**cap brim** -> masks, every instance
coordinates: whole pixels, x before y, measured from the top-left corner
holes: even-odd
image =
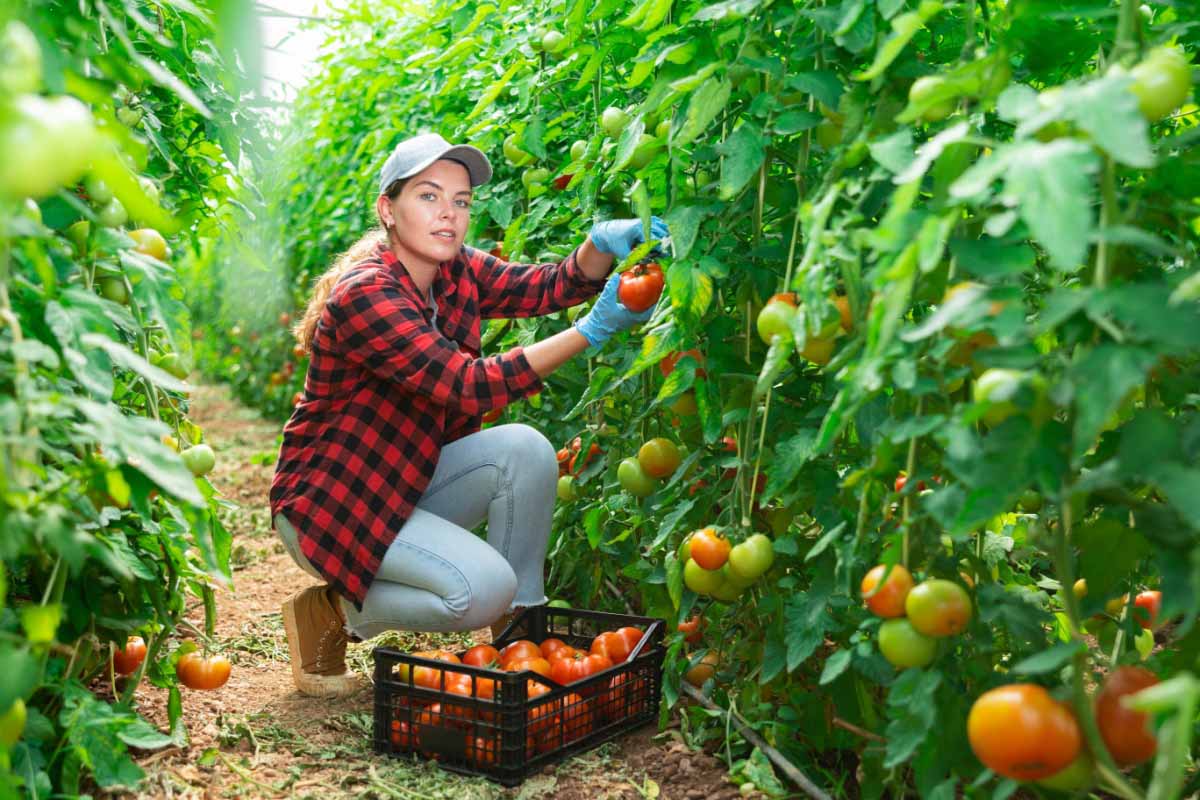
[[[493,172],[489,161],[484,153],[479,149],[469,145],[453,146],[417,165],[406,174],[398,176],[398,178],[407,178],[417,174],[438,160],[446,158],[451,158],[462,162],[468,170],[470,183],[474,187],[487,183],[491,179]]]

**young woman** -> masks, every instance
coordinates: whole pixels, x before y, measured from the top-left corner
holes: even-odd
[[[543,564],[558,477],[554,446],[536,430],[518,423],[480,430],[481,415],[541,390],[541,380],[585,348],[602,346],[613,334],[649,318],[654,308],[635,314],[619,303],[612,265],[644,240],[640,220],[613,220],[595,224],[584,243],[558,264],[511,264],[465,245],[473,188],[491,179],[491,165],[474,146],[453,146],[436,134],[422,134],[399,143],[383,165],[375,208],[382,228],[363,237],[320,278],[296,334],[311,356],[303,397],[287,424],[270,496],[274,525],[295,562],[323,583],[302,590],[283,604],[283,616],[295,683],[302,694],[340,696],[358,688],[344,661],[347,640],[360,641],[391,629],[458,631],[505,624],[514,609],[544,603]],[[481,318],[542,316],[583,302],[601,292],[593,308],[569,329],[526,347],[484,358],[479,351]],[[656,241],[669,235],[665,223],[654,217],[650,233]],[[469,531],[486,518],[487,542]]]

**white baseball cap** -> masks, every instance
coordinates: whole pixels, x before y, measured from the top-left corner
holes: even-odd
[[[453,145],[437,133],[425,133],[405,139],[396,145],[381,169],[379,191],[382,195],[394,181],[415,175],[439,159],[448,158],[462,163],[468,171],[471,187],[487,183],[492,175],[492,168],[485,154],[479,149],[469,145]]]

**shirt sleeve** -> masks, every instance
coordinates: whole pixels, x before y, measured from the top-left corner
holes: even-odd
[[[359,364],[382,379],[400,384],[407,390],[424,396],[441,405],[458,408],[466,414],[477,415],[540,391],[543,384],[519,346],[497,356],[473,359],[428,322],[423,312],[399,287],[377,281],[367,281],[348,288],[336,304],[330,304],[338,344],[348,361]]]
[[[467,261],[478,286],[480,315],[485,318],[527,317],[547,314],[584,302],[604,289],[605,278],[594,280],[587,277],[578,261],[578,247],[561,262],[536,264],[507,262],[485,252],[467,247],[466,251]]]

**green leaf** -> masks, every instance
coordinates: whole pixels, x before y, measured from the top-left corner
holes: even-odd
[[[755,385],[754,392],[754,397],[761,397],[774,385],[783,371],[788,366],[789,358],[795,348],[794,340],[782,335],[776,335],[773,339],[763,363],[762,368]]]
[[[1020,215],[1035,237],[1046,249],[1052,265],[1064,271],[1077,270],[1086,255],[1088,241],[1094,226],[1091,176],[1099,169],[1099,162],[1093,150],[1086,144],[1073,139],[1060,139],[1046,144],[1033,142],[1022,144],[1009,160],[1005,183],[1005,195],[1018,206]]]
[[[851,665],[853,651],[844,649],[835,651],[825,662],[819,679],[818,684],[824,686],[834,681],[844,673]]]
[[[814,128],[824,119],[819,113],[806,110],[794,110],[785,112],[776,117],[771,127],[774,132],[780,135],[787,136]]]
[[[873,159],[882,166],[894,174],[898,174],[907,170],[914,160],[913,147],[913,134],[910,128],[905,127],[886,137],[868,142],[868,149]]]
[[[499,95],[508,85],[519,70],[525,66],[524,60],[517,57],[500,78],[483,91],[471,112],[467,114],[465,119],[470,120],[477,116],[490,107]]]
[[[766,155],[766,142],[759,128],[750,122],[744,122],[723,142],[716,149],[725,157],[722,162],[721,174],[720,197],[725,200],[733,198],[753,178],[757,175]]]
[[[1070,373],[1074,389],[1073,394],[1077,411],[1074,430],[1074,452],[1078,459],[1094,445],[1096,438],[1135,388],[1143,384],[1146,376],[1157,360],[1156,354],[1146,349],[1108,344],[1101,344],[1082,354],[1072,366]]]
[[[584,513],[583,520],[583,524],[589,546],[594,550],[599,546],[602,535],[602,522],[604,511],[603,506],[593,506]]]
[[[1073,658],[1075,654],[1085,649],[1082,642],[1061,642],[1041,652],[1027,658],[1013,665],[1012,672],[1021,675],[1035,675],[1044,674],[1058,670]]]
[[[843,85],[836,72],[828,71],[815,71],[813,72],[802,72],[791,74],[786,78],[786,84],[791,90],[810,94],[830,108],[837,108],[844,89]]]
[[[706,313],[712,302],[714,290],[712,278],[689,261],[675,260],[668,268],[666,281],[672,307],[678,311],[695,319],[699,319]]]
[[[159,749],[173,744],[173,738],[160,732],[145,720],[139,717],[129,724],[123,727],[117,734],[121,741],[130,746],[148,750]]]
[[[680,147],[693,141],[708,128],[711,123],[724,109],[729,99],[732,88],[728,79],[709,77],[688,99],[686,115],[680,130],[672,136],[671,143],[672,147]]]
[[[735,20],[740,19],[752,13],[762,5],[765,0],[722,0],[724,1],[705,6],[691,18],[696,21],[708,21]]]
[[[912,39],[924,26],[926,22],[942,10],[942,3],[937,0],[921,0],[916,11],[899,15],[891,20],[892,34],[878,49],[873,63],[866,71],[853,75],[856,80],[871,80],[881,75],[900,54]]]
[[[696,241],[702,221],[711,213],[709,209],[705,207],[690,205],[675,205],[664,216],[670,230],[674,259],[685,259],[689,256]]]
[[[964,269],[974,275],[985,279],[1005,277],[1020,274],[1035,267],[1036,255],[1032,248],[1022,242],[1009,242],[988,237],[977,239],[952,239],[949,244],[950,251]]]
[[[160,388],[175,391],[188,391],[188,385],[156,366],[152,365],[139,355],[124,345],[100,334],[84,333],[79,337],[82,345],[103,350],[116,365],[134,372]]]

